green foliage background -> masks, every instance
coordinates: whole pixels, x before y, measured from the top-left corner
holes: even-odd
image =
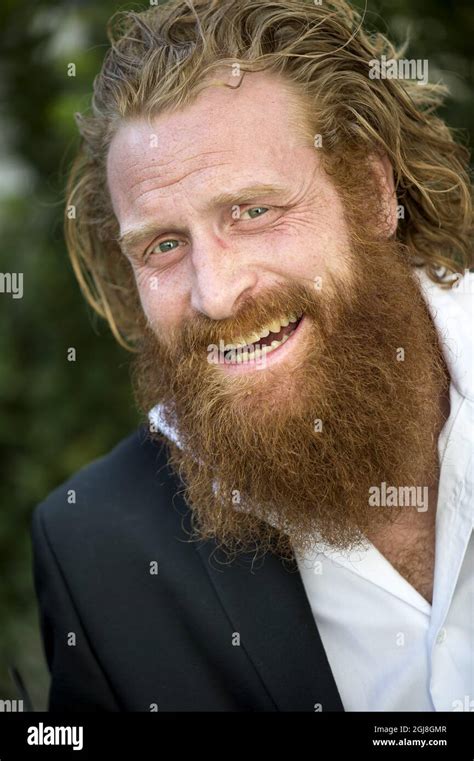
[[[0,94],[2,102],[0,117],[0,190],[1,272],[24,272],[24,297],[18,300],[0,292],[0,439],[2,472],[0,490],[0,700],[19,697],[8,674],[8,665],[15,664],[23,675],[37,711],[46,708],[48,680],[39,633],[31,570],[30,523],[33,507],[70,474],[107,451],[138,423],[130,390],[127,353],[115,344],[106,326],[96,319],[81,298],[68,260],[62,234],[63,189],[67,170],[77,141],[73,113],[87,108],[92,83],[107,47],[105,24],[109,16],[118,9],[147,7],[139,3],[119,4],[110,0],[74,2],[3,0],[0,12]],[[367,18],[371,26],[380,28],[400,43],[410,30],[411,45],[406,57],[429,58],[431,82],[441,79],[451,87],[452,97],[443,113],[451,125],[471,133],[473,127],[472,88],[474,69],[471,55],[474,13],[469,3],[440,0],[375,0],[368,3]],[[67,362],[67,348],[76,348],[77,361]],[[76,77],[67,76],[67,64],[76,63]]]

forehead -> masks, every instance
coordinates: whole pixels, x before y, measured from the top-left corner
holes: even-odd
[[[227,74],[211,77],[212,83],[225,81],[234,88],[211,85],[206,87],[191,104],[178,110],[161,114],[148,122],[142,119],[125,122],[120,126],[110,145],[107,166],[108,178],[114,204],[120,208],[125,200],[129,202],[139,201],[151,190],[162,190],[165,198],[179,189],[202,190],[203,183],[213,183],[230,172],[250,181],[270,179],[256,176],[263,170],[272,170],[274,178],[283,179],[291,174],[292,157],[306,145],[302,131],[298,130],[301,100],[279,76],[268,73],[246,73],[239,88],[237,79]],[[212,189],[223,190],[218,185]]]

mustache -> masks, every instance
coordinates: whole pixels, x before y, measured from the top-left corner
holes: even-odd
[[[321,291],[317,290],[314,285],[309,285],[296,282],[291,282],[270,288],[256,297],[250,297],[242,301],[236,314],[221,320],[215,320],[202,313],[197,313],[169,332],[165,338],[155,331],[155,339],[170,352],[186,355],[203,352],[212,344],[219,345],[219,343],[229,344],[243,336],[247,336],[265,327],[270,322],[293,313],[304,313],[316,320],[321,316],[323,307]]]

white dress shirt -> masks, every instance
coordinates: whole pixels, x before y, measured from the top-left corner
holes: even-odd
[[[467,273],[453,290],[444,290],[432,282],[422,269],[415,269],[441,342],[443,353],[450,375],[450,414],[438,438],[440,466],[436,523],[436,542],[433,600],[431,605],[404,579],[371,543],[366,548],[343,554],[319,543],[311,552],[297,560],[303,583],[345,710],[354,711],[474,711],[474,600],[473,475],[474,387],[473,325],[474,273]],[[180,445],[176,432],[164,424],[159,405],[149,412],[150,423]]]
[[[433,602],[429,604],[370,542],[367,548],[343,554],[319,543],[308,555],[297,560],[304,586],[345,710],[354,711],[474,711],[474,618],[473,457],[474,408],[473,321],[474,273],[467,273],[454,290],[444,291],[431,281],[422,270],[416,270],[428,306],[442,343],[443,354],[450,374],[450,414],[438,438],[440,469],[436,524],[436,540]]]

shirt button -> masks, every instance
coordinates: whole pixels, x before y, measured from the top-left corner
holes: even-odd
[[[436,638],[436,643],[439,645],[444,643],[447,637],[447,633],[445,628],[441,628]]]

